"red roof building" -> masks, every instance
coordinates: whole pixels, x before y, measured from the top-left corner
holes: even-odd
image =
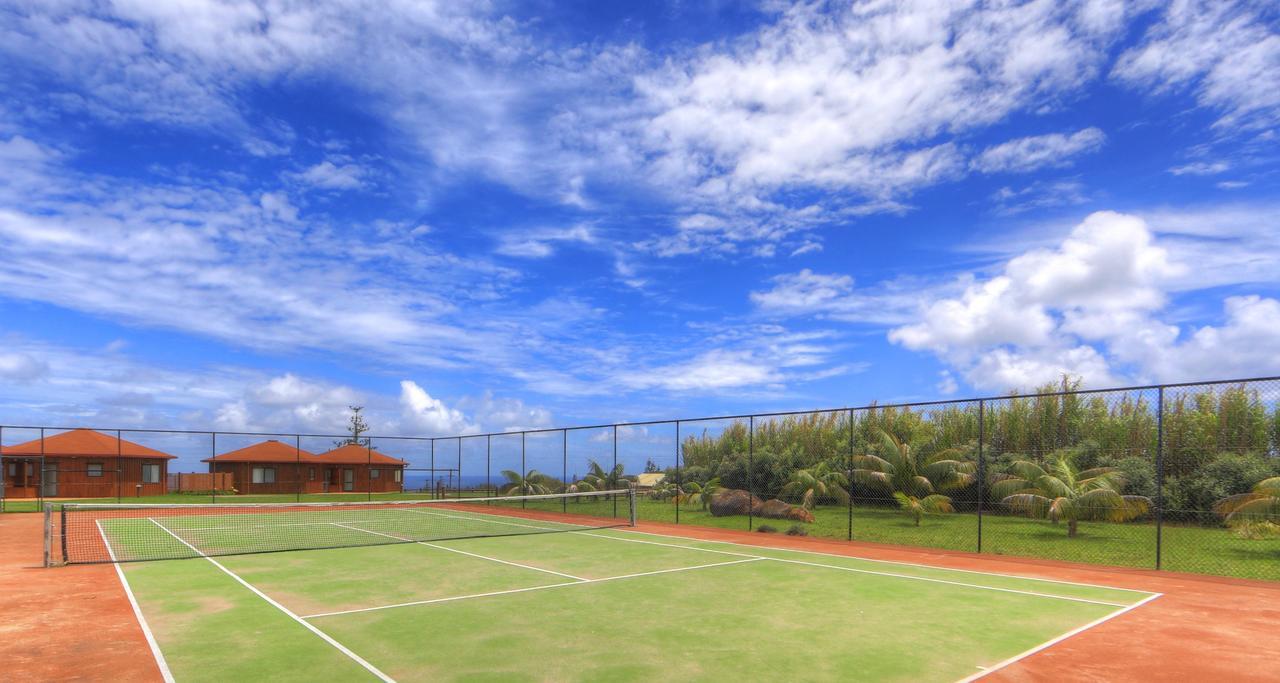
[[[234,491],[241,494],[318,493],[324,490],[321,477],[321,464],[313,453],[299,448],[294,444],[273,440],[267,440],[249,446],[204,459],[209,465],[211,473],[231,473]]]
[[[74,429],[11,446],[0,446],[0,465],[3,469],[4,496],[12,498],[32,498],[41,496],[50,498],[127,497],[161,495],[166,492],[168,462],[176,456],[112,435],[86,429]]]
[[[324,464],[328,492],[403,492],[403,475],[407,462],[362,445],[348,444],[315,456]]]

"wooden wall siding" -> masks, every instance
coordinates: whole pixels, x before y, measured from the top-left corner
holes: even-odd
[[[52,478],[52,470],[57,469],[57,488],[46,497],[69,498],[128,498],[166,494],[168,461],[163,459],[51,456],[45,458],[44,468]],[[9,477],[8,464],[13,458],[4,458],[5,496],[11,498],[38,498],[43,478],[39,459],[32,459],[33,471],[25,486],[18,485],[23,479],[21,470],[16,477]],[[142,467],[143,463],[159,465],[159,483],[142,483]],[[90,463],[101,465],[101,475],[89,476]],[[25,466],[24,459],[18,459],[19,470]]]

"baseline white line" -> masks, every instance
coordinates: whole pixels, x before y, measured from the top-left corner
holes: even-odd
[[[395,680],[333,638],[305,620],[239,576],[217,561],[183,539],[171,530],[152,518],[147,518],[155,525],[211,563],[220,570],[276,608],[334,647],[385,683],[395,683]]]
[[[730,552],[665,543],[622,538],[600,534],[588,533],[579,533],[575,535],[630,542],[643,543],[661,546],[748,557],[757,557],[786,563],[833,569],[875,575],[915,580],[1009,593],[1118,607],[1123,607],[1128,603],[1117,603],[1076,597],[963,582],[943,579],[848,567],[790,559]]]
[[[591,584],[649,576],[740,564],[759,561],[769,558],[750,558],[723,562],[674,568],[577,581],[467,595],[440,598],[348,610],[308,615],[301,618],[309,619],[375,611],[397,608],[440,603],[502,595],[535,591],[571,586]]]
[[[1138,608],[1162,596],[1162,593],[1155,593],[1134,604],[1127,606],[1077,628],[1026,651],[986,668],[982,671],[961,679],[956,683],[970,683],[1022,660],[1083,632]]]
[[[111,561],[142,631],[164,680],[168,683],[174,683],[175,679],[142,612],[139,604],[128,582],[102,526],[100,520],[94,520],[100,535],[106,547]]]
[[[518,563],[447,547],[424,541],[417,541],[413,539],[361,528],[337,522],[333,522],[329,524],[341,527],[401,541],[407,542],[456,553],[520,568],[542,572],[580,581],[588,581],[584,578],[548,569]]]
[[[746,548],[761,548],[771,550],[845,559],[850,559],[873,563],[914,567],[939,571],[964,573],[1058,584],[1136,593],[1151,595],[1152,591],[1133,589],[1097,584],[986,571],[963,569],[909,562],[877,559],[851,555],[844,555],[811,550],[752,545],[734,542],[668,535],[617,527],[616,531],[631,534],[639,534],[661,538],[685,540],[694,542],[727,545]],[[930,548],[913,548],[926,553]],[[903,547],[907,550],[914,549]]]

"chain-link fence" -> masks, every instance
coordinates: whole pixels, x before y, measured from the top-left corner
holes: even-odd
[[[1060,391],[987,398],[440,437],[367,437],[356,443],[340,435],[281,435],[0,427],[4,474],[0,506],[7,510],[35,510],[44,499],[198,502],[218,500],[300,500],[506,496],[632,488],[637,494],[639,520],[1111,565],[1280,580],[1280,377],[1084,391],[1064,382]],[[209,491],[167,487],[183,471],[216,473]],[[582,514],[615,516],[618,501],[600,499]]]

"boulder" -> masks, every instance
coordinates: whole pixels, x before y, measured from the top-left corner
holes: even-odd
[[[724,489],[715,494],[709,504],[710,512],[714,517],[753,514],[760,517],[813,523],[814,517],[810,511],[801,507],[791,505],[781,500],[775,499],[764,501],[741,489]]]
[[[761,504],[754,513],[760,516],[768,518],[792,520],[810,523],[814,522],[814,517],[811,511],[799,506],[794,506],[777,499],[772,499]]]
[[[715,494],[709,504],[710,511],[713,516],[747,515],[753,506],[758,507],[761,501],[752,497],[747,491],[736,489],[724,489]]]

